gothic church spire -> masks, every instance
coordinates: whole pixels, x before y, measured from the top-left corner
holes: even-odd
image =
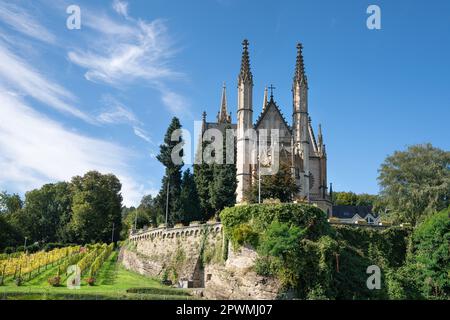
[[[248,48],[249,43],[247,39],[244,39],[243,43],[242,41],[243,49],[241,63],[240,74],[239,72],[238,82],[241,83],[241,82],[248,83],[252,85],[253,85],[253,77],[250,68],[250,62]]]
[[[297,55],[295,72],[294,77],[294,83],[297,82],[301,84],[304,83],[307,87],[307,78],[305,72],[303,55],[302,51],[303,47],[301,43],[297,43]]]
[[[263,101],[262,112],[264,112],[267,104],[268,102],[268,90],[267,85],[264,90],[264,96]]]
[[[227,105],[226,90],[226,86],[224,82],[222,90],[222,94],[220,110],[218,116],[218,123],[231,123],[231,118],[227,111]]]

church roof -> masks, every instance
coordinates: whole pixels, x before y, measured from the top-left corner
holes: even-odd
[[[283,114],[273,99],[273,96],[271,96],[270,100],[260,114],[254,125],[255,130],[258,127],[263,119],[270,109],[270,108],[272,105],[279,114],[285,125],[292,134],[292,129],[290,125],[287,122]]]

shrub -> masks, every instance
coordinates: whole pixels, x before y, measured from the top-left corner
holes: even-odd
[[[323,289],[321,285],[317,285],[308,292],[307,296],[307,300],[329,300],[324,289]]]
[[[153,294],[166,295],[188,296],[191,295],[187,292],[182,290],[173,289],[169,288],[165,288],[145,287],[140,287],[135,288],[130,288],[126,290],[127,293],[146,294],[150,294],[155,295]]]
[[[246,223],[236,227],[233,229],[231,238],[232,240],[232,244],[236,247],[246,245],[250,245],[255,248],[258,246],[259,238],[259,234],[253,230],[252,226],[250,224]]]
[[[164,285],[172,285],[172,281],[170,280],[169,279],[169,273],[167,269],[164,269],[162,274],[161,277],[161,283]]]
[[[86,281],[89,286],[93,286],[95,283],[96,279],[93,277],[88,277]]]
[[[326,214],[317,207],[305,204],[296,204],[290,203],[288,204],[258,204],[237,206],[224,209],[220,214],[221,220],[224,226],[225,233],[229,235],[233,235],[233,229],[245,223],[250,223],[254,231],[258,233],[263,233],[274,220],[284,223],[292,224],[305,230],[305,237],[312,239],[318,239],[320,236],[332,233],[332,230],[327,220]]]
[[[16,251],[14,247],[7,247],[4,249],[4,253],[7,254],[11,254],[15,252]]]
[[[277,221],[273,221],[265,233],[261,242],[261,246],[259,247],[259,251],[264,255],[266,255],[283,258],[284,257],[291,253],[294,253],[303,234],[302,230],[296,226],[290,225],[286,223],[281,223]]]
[[[408,242],[408,238],[411,233],[411,229],[397,227],[393,227],[382,230],[371,228],[359,228],[352,226],[336,225],[335,227],[337,238],[340,241],[345,242],[363,252],[365,256],[370,256],[378,266],[393,267],[397,268],[405,263]]]
[[[23,284],[23,280],[21,276],[17,276],[19,277],[16,277],[14,281],[16,285],[17,286],[21,286]]]
[[[34,253],[40,251],[41,248],[40,247],[38,243],[33,243],[35,244],[32,244],[26,247],[26,250],[30,253]]]
[[[408,262],[410,267],[414,267],[415,271],[412,275],[418,288],[427,299],[449,299],[450,297],[450,235],[450,221],[449,216],[450,212],[450,208],[433,215],[429,217],[421,224],[416,229],[413,234],[412,241],[412,246]]]
[[[56,287],[60,286],[61,278],[60,276],[54,276],[56,277],[52,277],[48,278],[48,282],[51,286]]]
[[[43,246],[43,250],[47,252],[57,248],[62,248],[67,246],[61,243],[48,243]]]

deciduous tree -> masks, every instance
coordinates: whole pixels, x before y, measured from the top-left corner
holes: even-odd
[[[406,151],[397,151],[392,155],[386,158],[379,171],[379,175],[378,180],[382,189],[381,194],[388,207],[395,216],[398,221],[408,222],[415,225],[428,215],[448,207],[450,203],[450,152],[439,149],[434,147],[430,144],[421,144],[408,147]]]

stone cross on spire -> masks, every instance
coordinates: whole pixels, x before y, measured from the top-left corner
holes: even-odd
[[[247,39],[244,39],[243,43],[242,41],[243,49],[241,63],[241,67],[239,77],[238,76],[239,83],[243,82],[247,82],[251,84],[253,84],[253,79],[252,74],[250,68],[250,62],[248,48],[249,43]]]
[[[270,96],[271,101],[273,101],[273,90],[277,88],[275,87],[271,84],[269,87],[271,93]]]
[[[300,83],[304,82],[307,86],[307,78],[305,72],[303,55],[302,51],[303,47],[301,43],[297,43],[297,55],[295,72],[294,77],[294,82],[298,82]]]

